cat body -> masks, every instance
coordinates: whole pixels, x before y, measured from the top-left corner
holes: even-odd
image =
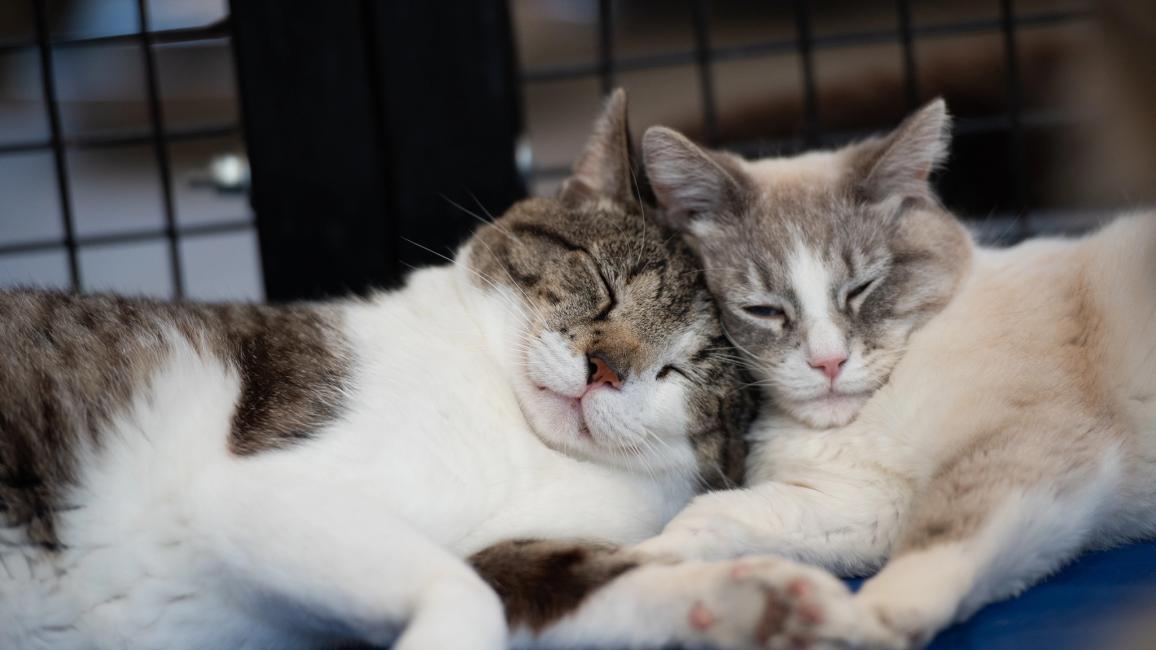
[[[173,304],[114,297],[25,292],[0,293],[0,574],[0,648],[287,648],[353,640],[405,648],[504,648],[508,633],[500,595],[473,570],[466,558],[510,537],[582,538],[627,545],[651,535],[703,485],[718,485],[741,472],[741,434],[753,413],[741,373],[728,363],[715,309],[689,249],[633,207],[623,97],[613,97],[563,198],[524,201],[477,232],[449,266],[416,271],[402,289],[365,299],[291,306]],[[556,643],[570,643],[596,628],[606,643],[655,645],[712,638],[684,620],[692,602],[761,593],[760,581],[781,574],[767,567],[733,589],[729,563],[649,568],[631,579],[637,590],[610,596],[610,619],[646,608],[676,612],[676,620],[641,631],[597,620],[572,622]],[[711,634],[754,635],[760,610],[754,605],[744,618]],[[550,643],[529,634],[522,643]]]
[[[110,638],[131,638],[141,647],[179,643],[206,648],[225,641],[239,627],[258,639],[259,620],[237,605],[236,591],[244,586],[228,574],[259,570],[251,566],[266,559],[257,540],[301,555],[298,562],[320,561],[312,570],[320,574],[335,572],[330,554],[305,551],[326,539],[309,539],[323,529],[356,534],[356,546],[372,543],[387,551],[403,528],[452,554],[463,557],[503,538],[523,536],[603,538],[622,542],[639,540],[658,528],[696,489],[691,473],[655,477],[578,460],[544,446],[527,425],[501,367],[485,352],[491,347],[471,321],[491,318],[490,327],[506,321],[508,305],[483,301],[467,309],[458,296],[465,269],[441,268],[418,272],[402,291],[332,309],[349,350],[355,349],[340,416],[291,448],[265,451],[250,457],[228,454],[235,397],[241,390],[239,374],[227,364],[203,355],[179,334],[166,335],[167,349],[148,383],[151,394],[137,398],[83,449],[83,467],[61,502],[84,505],[58,514],[55,525],[62,550],[49,556],[20,545],[3,547],[3,610],[14,615],[3,627],[7,647],[25,647],[23,628],[46,647],[72,647],[110,627]],[[45,617],[33,615],[45,597],[64,620],[78,619],[55,634],[44,634]],[[360,548],[352,557],[366,564],[345,579],[384,580],[377,560]],[[239,525],[253,545],[245,549],[220,547]],[[148,640],[149,629],[170,634],[184,620],[180,635]],[[310,520],[306,531],[287,524],[302,518]],[[363,520],[367,503],[378,522]],[[405,558],[411,552],[398,547],[392,551]],[[151,610],[148,621],[131,620]],[[452,414],[470,412],[468,422]]]
[[[911,118],[890,136],[831,153],[760,165],[698,150],[672,132],[647,133],[647,169],[668,214],[686,230],[706,263],[708,280],[723,306],[726,328],[767,392],[769,406],[753,426],[746,489],[701,495],[640,551],[684,558],[721,558],[770,552],[848,576],[879,572],[856,594],[831,592],[821,605],[830,622],[813,633],[815,647],[912,647],[987,603],[1013,595],[1054,571],[1083,550],[1153,537],[1156,528],[1156,216],[1126,217],[1083,239],[1033,241],[1005,250],[978,248],[940,207],[925,181],[946,150],[946,117],[940,101]],[[777,234],[765,244],[757,230]]]

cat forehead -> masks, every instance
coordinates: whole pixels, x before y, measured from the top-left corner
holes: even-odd
[[[728,259],[727,266],[747,267],[745,260],[754,259],[772,267],[779,266],[801,249],[809,250],[816,257],[833,263],[860,255],[873,255],[885,247],[888,236],[886,227],[876,219],[866,218],[864,212],[870,208],[860,204],[843,192],[830,188],[804,187],[795,186],[774,192],[765,192],[749,198],[738,219],[710,224],[710,228],[701,228],[693,231],[711,267],[710,260]]]
[[[740,163],[743,170],[755,183],[763,194],[785,191],[796,191],[807,188],[818,189],[832,188],[842,183],[847,165],[847,152],[843,150],[810,152],[794,156],[744,160]]]

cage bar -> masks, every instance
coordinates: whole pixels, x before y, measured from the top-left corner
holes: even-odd
[[[883,29],[848,33],[816,36],[812,35],[811,42],[814,49],[828,49],[897,42],[900,37],[899,30]],[[979,19],[966,21],[918,26],[912,25],[912,39],[940,38],[968,34],[998,31],[1003,28],[1001,19]],[[711,53],[713,61],[729,61],[778,54],[787,54],[797,51],[797,38],[714,48]],[[597,62],[535,67],[521,71],[521,80],[525,83],[542,83],[578,79],[600,74],[601,64]],[[638,71],[692,64],[696,63],[696,54],[693,50],[614,59],[615,71]],[[1084,10],[1066,10],[1014,15],[1014,25],[1018,28],[1060,25],[1091,18],[1092,12]]]
[[[915,108],[919,102],[919,91],[912,29],[910,0],[897,0],[897,12],[898,32],[902,50],[904,77],[904,87],[906,102],[909,110]]]
[[[599,0],[598,11],[598,57],[597,70],[600,77],[602,94],[607,96],[615,87],[615,65],[613,39],[613,9],[611,0]]]
[[[62,243],[66,251],[70,284],[70,288],[74,291],[80,290],[81,282],[73,213],[58,100],[56,93],[51,46],[49,40],[49,29],[44,0],[31,0],[34,18],[34,25],[41,72],[41,82],[44,102],[47,110],[50,130],[51,146],[56,173],[64,237]]]
[[[149,19],[147,0],[137,0],[137,9],[139,24],[139,43],[143,54],[146,73],[145,77],[152,145],[160,177],[163,215],[165,227],[164,234],[167,241],[174,297],[178,299],[183,298],[185,291],[177,231],[170,162],[165,138],[163,110],[160,99],[153,41],[148,29]]]
[[[1007,114],[1010,139],[1010,154],[1012,158],[1014,209],[1017,220],[1019,237],[1023,238],[1029,236],[1031,232],[1030,218],[1026,206],[1026,183],[1025,168],[1026,162],[1022,116],[1022,99],[1017,46],[1015,12],[1013,0],[1000,0],[1000,19],[1004,46],[1007,95]]]
[[[153,241],[166,238],[167,230],[144,229],[140,230],[118,232],[113,234],[76,237],[75,244],[79,247],[84,247]],[[176,231],[177,237],[230,233],[250,230],[255,227],[255,221],[251,218],[244,218],[206,224],[185,226]],[[59,239],[42,240],[0,245],[0,255],[15,254],[56,250],[66,245],[66,241]]]
[[[148,31],[155,44],[166,44],[216,39],[228,36],[229,28],[227,19],[209,25],[185,28]],[[58,48],[65,48],[95,45],[133,44],[139,41],[139,32],[90,37],[68,38],[50,38],[51,46]],[[38,47],[38,42],[21,39],[0,41],[0,53],[18,50],[30,49]]]
[[[712,49],[710,44],[709,23],[709,10],[707,0],[691,0],[691,13],[695,45],[694,50],[699,78],[703,117],[703,140],[709,145],[714,146],[718,140],[718,127],[717,108],[714,87],[712,61]]]
[[[803,94],[804,116],[803,134],[805,143],[809,146],[817,145],[820,135],[817,101],[814,76],[813,37],[811,29],[810,10],[807,0],[795,0],[796,43],[803,79]]]

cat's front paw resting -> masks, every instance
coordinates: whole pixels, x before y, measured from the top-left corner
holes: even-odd
[[[703,565],[711,576],[703,576],[703,583],[710,584],[686,610],[686,623],[694,632],[694,640],[704,646],[714,648],[744,648],[808,650],[859,649],[870,650],[898,650],[909,646],[909,639],[903,639],[879,624],[878,618],[862,608],[845,585],[826,571],[779,558],[752,558],[733,562]]]
[[[842,583],[826,572],[778,558],[753,558],[739,561],[704,565],[703,583],[707,585],[686,611],[686,621],[699,643],[708,647],[727,648],[808,648],[838,647],[826,642],[846,639],[855,619],[850,593]]]
[[[751,507],[736,497],[745,494],[738,491],[703,494],[697,498],[673,519],[660,534],[637,545],[635,550],[647,555],[682,560],[728,560],[758,552],[767,533],[751,527],[745,519],[752,513],[760,512],[761,503]]]

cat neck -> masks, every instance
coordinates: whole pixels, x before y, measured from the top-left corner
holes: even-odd
[[[452,264],[423,268],[410,274],[401,289],[374,295],[368,304],[358,303],[351,306],[351,313],[356,314],[357,329],[363,330],[360,340],[377,340],[382,352],[393,357],[396,343],[386,333],[409,335],[419,334],[423,344],[449,349],[456,347],[472,357],[481,352],[504,372],[515,372],[517,361],[515,354],[527,316],[522,304],[513,290],[478,277],[469,265],[469,244],[460,250]]]

